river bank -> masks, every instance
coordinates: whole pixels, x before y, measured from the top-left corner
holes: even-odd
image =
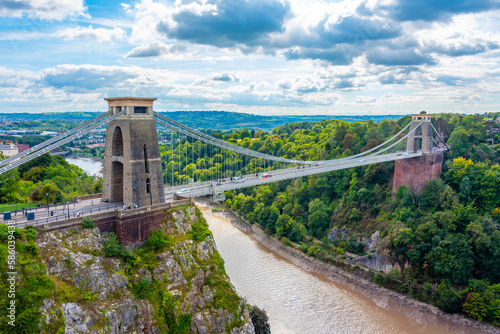
[[[415,300],[381,287],[372,282],[354,275],[337,267],[322,262],[306,255],[300,251],[284,245],[279,241],[265,234],[263,230],[257,225],[250,225],[243,219],[231,211],[227,210],[223,212],[213,212],[211,213],[226,219],[264,246],[303,269],[311,273],[318,274],[333,282],[342,284],[360,293],[374,301],[378,306],[384,309],[399,312],[421,324],[425,324],[430,327],[438,326],[456,333],[500,333],[500,329],[459,315],[446,314],[435,307]],[[214,206],[204,200],[199,202],[213,210]],[[414,332],[428,332],[420,328]]]

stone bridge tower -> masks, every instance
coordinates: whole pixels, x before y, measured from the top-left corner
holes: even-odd
[[[103,185],[103,201],[115,202],[122,202],[128,206],[138,205],[142,207],[165,202],[161,162],[155,122],[153,111],[153,102],[157,98],[117,97],[115,98],[105,98],[108,103],[110,113],[115,114],[125,110],[125,115],[119,117],[107,124],[104,162]]]
[[[420,129],[417,129],[407,137],[407,151],[413,153],[421,149],[422,156],[407,159],[397,160],[395,163],[395,167],[392,192],[393,198],[399,186],[405,186],[417,192],[421,192],[430,180],[439,178],[442,170],[443,157],[443,153],[439,151],[433,151],[433,136],[431,120],[432,116],[428,114],[414,114],[412,117],[412,122],[410,126],[410,132],[420,124]]]
[[[412,114],[412,122],[410,125],[410,132],[413,131],[420,123],[420,129],[416,130],[408,136],[407,141],[407,151],[412,153],[416,152],[419,146],[418,140],[421,139],[421,143],[420,147],[423,154],[432,154],[433,141],[431,124],[431,120],[432,116],[427,114]],[[421,135],[418,134],[421,133]]]

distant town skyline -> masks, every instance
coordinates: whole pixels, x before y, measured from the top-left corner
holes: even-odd
[[[156,97],[156,111],[219,110],[269,115],[287,115],[410,114],[425,110],[430,113],[448,112],[479,113],[500,111],[500,2],[493,0],[421,0],[363,0],[343,1],[287,0],[109,1],[55,0],[44,2],[33,0],[0,1],[0,43],[3,51],[0,57],[0,112],[105,111],[108,106],[103,97],[126,96]]]

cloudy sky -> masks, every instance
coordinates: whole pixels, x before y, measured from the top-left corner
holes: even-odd
[[[474,113],[500,111],[500,0],[357,0],[347,1],[295,0],[228,0],[168,1],[146,0],[126,2],[119,1],[49,0],[1,0],[0,8],[0,112],[104,111],[107,107],[103,97],[126,96],[157,97],[156,111],[188,110],[220,110],[267,114],[406,114],[420,111]]]

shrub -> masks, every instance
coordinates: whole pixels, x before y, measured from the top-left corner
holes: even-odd
[[[435,291],[431,283],[429,282],[424,282],[421,287],[420,290],[419,297],[418,299],[424,302],[429,302],[435,299]]]
[[[31,242],[27,244],[24,246],[25,253],[26,252],[31,255],[36,256],[38,254],[38,250],[34,242]]]
[[[191,225],[192,231],[191,229],[192,240],[200,242],[205,240],[211,233],[206,223],[202,221],[198,222]]]
[[[461,302],[461,297],[453,288],[449,287],[445,287],[439,295],[437,303],[438,308],[445,312],[450,313],[456,313],[460,311],[462,307]]]
[[[84,217],[82,222],[81,224],[83,228],[87,228],[92,229],[96,227],[95,223],[93,222],[92,218],[88,217]]]
[[[110,257],[120,258],[124,260],[125,261],[129,260],[132,256],[129,250],[127,250],[124,246],[120,244],[118,239],[117,238],[115,233],[111,232],[110,232],[107,238],[108,239],[103,242],[103,247],[105,256]]]
[[[29,227],[24,228],[24,232],[27,240],[35,240],[37,236],[37,232],[36,231],[32,226],[27,226]]]
[[[282,237],[281,240],[281,241],[285,246],[289,246],[292,247],[293,245],[291,241],[287,238],[286,237]]]
[[[169,243],[165,234],[163,231],[158,231],[152,230],[150,239],[147,241],[146,245],[149,249],[154,250],[156,250],[161,249],[169,245]]]
[[[132,289],[135,296],[139,299],[149,299],[153,290],[152,287],[152,282],[146,278],[144,278],[144,277],[140,279],[138,283],[132,285]]]
[[[472,292],[467,297],[466,301],[463,305],[463,309],[466,314],[475,319],[481,321],[486,317],[487,313],[487,307],[483,298],[480,293]]]

